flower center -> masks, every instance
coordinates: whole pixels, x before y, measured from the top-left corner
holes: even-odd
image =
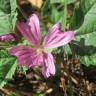
[[[43,52],[44,52],[44,47],[42,46],[37,46],[39,47],[35,47],[36,52],[39,54]]]

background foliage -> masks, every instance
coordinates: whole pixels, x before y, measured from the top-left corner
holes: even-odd
[[[17,5],[16,4],[16,0],[0,0],[0,35],[4,35],[14,31],[15,24],[16,20],[17,12],[16,11]]]
[[[30,0],[28,1],[31,3],[31,7],[32,11],[31,13],[35,12],[38,9],[40,13],[39,16],[40,14],[41,22],[40,20],[41,25],[41,29],[43,33],[44,36],[47,32],[46,32],[48,28],[54,24],[54,23],[59,22],[61,23],[62,31],[69,30],[73,30],[75,33],[75,37],[71,44],[65,46],[56,50],[54,50],[57,55],[58,53],[58,56],[63,53],[65,52],[68,56],[70,54],[75,56],[79,60],[81,64],[83,64],[87,66],[95,65],[96,67],[96,0],[42,0],[38,3],[41,4],[36,6],[36,5],[36,1],[33,5],[33,2]],[[17,12],[17,7],[16,0],[0,0],[0,36],[8,34],[16,31],[15,28],[15,24],[17,19],[17,15],[19,15]],[[14,74],[16,67],[16,59],[8,54],[8,48],[2,48],[2,43],[0,43],[0,87],[3,87],[9,79],[11,79],[13,74]],[[19,42],[21,45],[22,43],[22,42],[17,41],[13,44],[15,45]],[[67,12],[71,11],[72,13],[68,18],[69,13]],[[33,12],[34,7],[35,5],[37,9],[34,11]],[[68,10],[68,6],[70,5],[72,6],[71,10],[70,7]],[[18,17],[22,16],[23,17],[22,15],[18,16]],[[30,9],[25,8],[28,10]],[[3,44],[4,42],[6,46],[6,44],[4,41]],[[26,11],[25,13],[27,13]]]

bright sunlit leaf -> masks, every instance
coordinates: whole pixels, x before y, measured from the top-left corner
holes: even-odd
[[[44,0],[28,0],[32,5],[37,7],[40,8],[41,8],[43,1]]]
[[[16,20],[17,12],[16,11],[17,5],[16,4],[16,0],[0,0],[0,35],[4,35],[9,33],[13,31],[14,31],[15,24]]]

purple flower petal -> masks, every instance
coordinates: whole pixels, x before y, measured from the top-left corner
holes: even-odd
[[[34,45],[38,45],[39,43],[34,36],[30,29],[30,28],[27,23],[17,21],[16,23],[16,27],[18,30],[18,32],[19,30],[21,34],[29,41]]]
[[[40,36],[41,36],[40,32],[40,28],[38,16],[36,14],[32,14],[29,18],[27,23],[29,26],[33,35],[34,36],[36,41],[39,43],[40,41]]]
[[[60,32],[60,24],[58,23],[53,26],[45,37],[44,40],[44,44],[46,42],[47,43],[51,42],[54,37],[56,37],[58,32]]]
[[[0,36],[0,42],[13,41],[15,41],[16,38],[14,34],[10,33],[11,34],[8,34]]]
[[[74,32],[71,31],[67,31],[67,32],[60,32],[60,29],[58,33],[57,30],[55,31],[54,32],[52,31],[51,35],[50,35],[49,34],[47,35],[49,38],[47,41],[45,39],[44,42],[45,42],[45,45],[44,46],[45,48],[56,48],[64,45],[70,42],[70,41],[73,40],[74,37]],[[53,33],[53,34],[52,33]],[[54,34],[55,34],[55,35]],[[54,35],[54,36],[53,36]],[[47,38],[47,37],[46,38]]]
[[[29,68],[37,65],[41,66],[42,62],[43,62],[43,58],[42,54],[38,54],[36,53],[32,55],[32,63],[34,64],[29,65]]]
[[[10,54],[17,57],[18,66],[19,65],[23,65],[27,67],[28,68],[32,67],[36,65],[41,65],[43,61],[43,54],[38,54],[35,49],[34,51],[31,47],[23,46],[17,46],[13,48],[9,51],[9,55]]]
[[[16,26],[17,28],[26,39],[36,46],[40,45],[40,31],[39,20],[36,14],[32,14],[32,16],[28,19],[27,23],[22,22],[22,23],[18,21],[17,20]]]
[[[23,65],[27,67],[28,68],[33,65],[33,57],[35,53],[35,52],[31,47],[23,46],[17,46],[13,48],[9,51],[9,55],[10,54],[17,57],[18,66],[19,65]]]
[[[43,61],[42,70],[42,74],[43,74],[45,78],[49,78],[48,77],[55,74],[55,69],[54,60],[52,54],[48,53],[49,54],[44,54]]]

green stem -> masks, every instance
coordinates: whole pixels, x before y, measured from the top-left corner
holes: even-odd
[[[45,0],[45,1],[41,9],[41,16],[43,16],[44,8],[45,10],[47,3],[48,5],[49,0]]]
[[[62,27],[61,27],[63,32],[64,30],[65,32],[67,20],[67,0],[62,0],[62,1],[64,5],[64,7],[62,19]]]

